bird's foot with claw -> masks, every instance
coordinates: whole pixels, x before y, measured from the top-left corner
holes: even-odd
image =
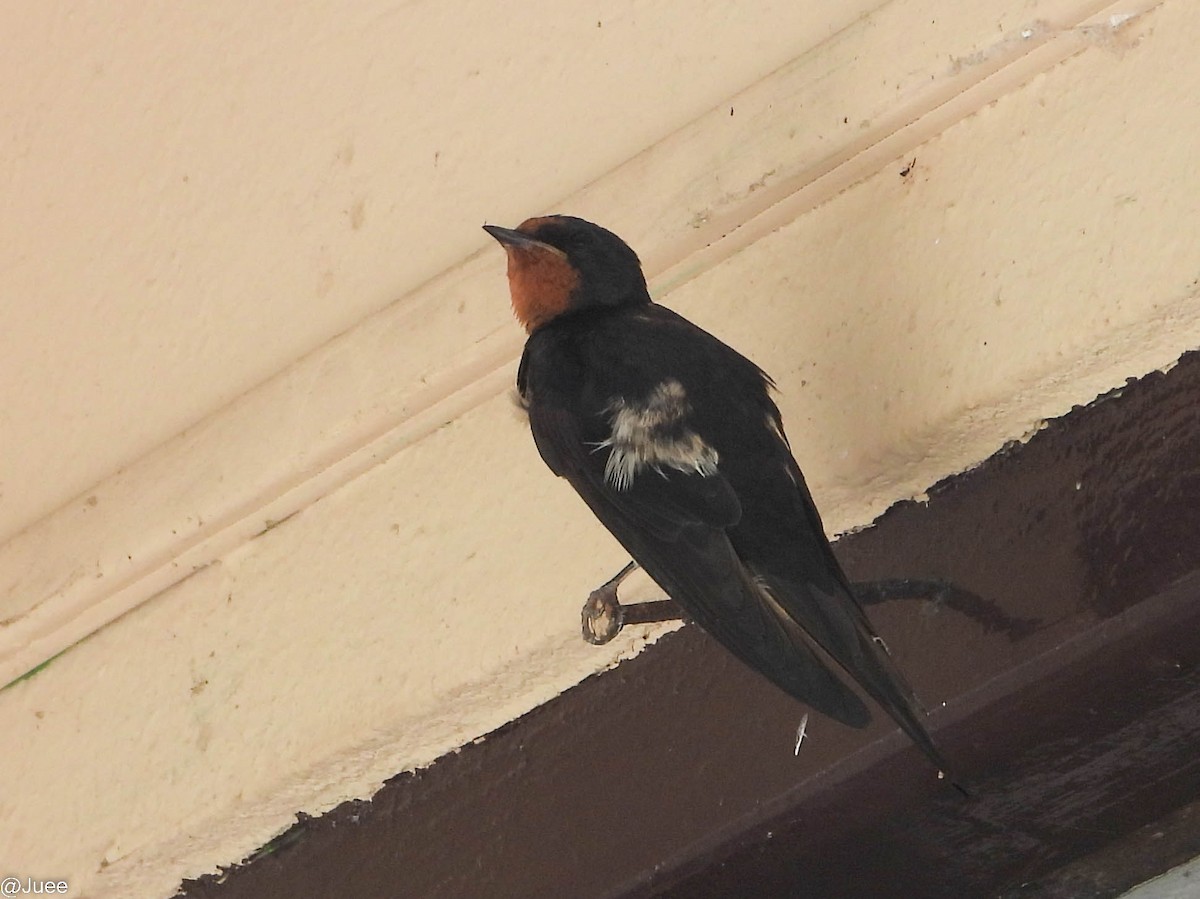
[[[616,583],[610,582],[591,592],[581,611],[582,633],[584,640],[593,645],[603,645],[615,638],[624,625],[625,609],[618,601]]]
[[[582,634],[585,641],[594,645],[603,645],[611,641],[627,624],[646,624],[679,620],[683,618],[682,609],[669,599],[623,605],[618,600],[617,592],[620,585],[638,566],[636,562],[631,562],[607,582],[590,594],[581,611]]]

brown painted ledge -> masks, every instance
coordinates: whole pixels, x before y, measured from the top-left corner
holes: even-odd
[[[867,530],[845,537],[836,546],[852,578],[943,577],[983,598],[979,603],[894,602],[871,609],[872,618],[933,714],[929,725],[973,795],[965,800],[936,776],[922,756],[881,720],[859,733],[812,715],[805,744],[793,751],[803,708],[746,670],[691,626],[615,670],[593,679],[422,772],[397,776],[370,801],[349,802],[319,818],[306,818],[243,866],[183,884],[188,899],[537,896],[1108,897],[1200,851],[1200,635],[1200,354],[1191,353],[1167,374],[1152,374],[1056,421],[1029,441],[931,489],[928,504],[901,503]]]

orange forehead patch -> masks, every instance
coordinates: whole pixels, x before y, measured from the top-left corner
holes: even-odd
[[[531,332],[569,309],[572,294],[579,284],[579,275],[562,252],[548,246],[507,246],[509,284],[514,313],[527,332]],[[527,221],[519,230],[526,231]]]

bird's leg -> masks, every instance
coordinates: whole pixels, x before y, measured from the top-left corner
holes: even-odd
[[[590,594],[581,611],[582,633],[584,640],[594,645],[602,645],[613,640],[625,625],[676,620],[684,617],[681,609],[671,600],[656,601],[622,605],[618,602],[617,591],[619,586],[638,566],[636,562],[632,561],[611,579]]]

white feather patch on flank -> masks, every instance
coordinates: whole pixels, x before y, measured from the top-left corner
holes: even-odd
[[[596,448],[611,448],[605,468],[605,480],[617,490],[626,489],[640,472],[648,467],[661,474],[664,467],[708,477],[717,471],[718,453],[685,424],[690,408],[683,386],[675,379],[667,379],[654,388],[644,401],[635,403],[620,397],[613,398],[605,410],[611,414],[611,435]]]

